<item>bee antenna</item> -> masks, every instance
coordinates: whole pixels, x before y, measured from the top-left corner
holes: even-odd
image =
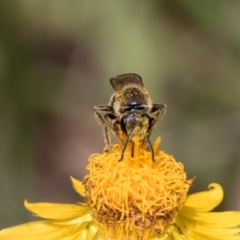
[[[134,129],[134,127],[131,132],[127,137],[127,139],[125,143],[124,144],[121,155],[120,159],[117,161],[120,162],[123,160],[124,154],[126,150],[126,148],[131,138],[132,133]]]

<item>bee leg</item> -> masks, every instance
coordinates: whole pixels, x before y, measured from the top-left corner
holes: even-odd
[[[164,115],[166,111],[167,106],[164,104],[152,104],[152,108],[150,112],[150,114],[156,115],[155,116],[156,121]]]
[[[150,136],[154,126],[155,126],[156,122],[162,118],[166,111],[166,105],[164,104],[153,104],[152,107],[152,109],[149,115],[150,115],[150,127],[148,131],[148,137]]]
[[[150,148],[152,160],[155,164],[155,159],[153,147],[151,142],[149,138],[147,138],[147,141]]]
[[[117,161],[120,162],[123,160],[124,154],[126,150],[126,148],[130,140],[130,136],[128,136],[126,142],[124,143],[121,155],[120,159]]]
[[[132,146],[132,152],[131,156],[133,159],[134,155],[134,143]]]
[[[124,143],[121,155],[120,159],[117,161],[120,162],[123,160],[124,154],[126,150],[127,146],[130,141],[132,134],[132,133],[134,129],[135,128],[133,128],[130,133],[131,134],[127,134],[127,138],[125,142]]]
[[[112,130],[114,135],[116,136],[119,141],[120,145],[124,145],[126,139],[124,134],[121,129],[120,126],[119,120],[116,120],[116,119],[112,121],[112,127],[113,125],[112,129],[113,128]]]
[[[106,145],[104,149],[104,152],[108,152],[109,151],[111,147],[111,143],[110,132],[109,128],[106,123],[105,116],[100,114],[98,110],[96,109],[94,109],[94,113],[95,117],[100,125],[104,128],[104,138]]]
[[[106,145],[104,149],[104,152],[108,152],[111,148],[111,141],[109,128],[106,126],[104,128],[104,137]]]

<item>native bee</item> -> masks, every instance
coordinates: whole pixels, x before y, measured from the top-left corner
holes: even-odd
[[[109,104],[94,106],[94,114],[99,123],[104,129],[104,133],[106,144],[105,151],[109,151],[111,147],[110,130],[118,138],[122,146],[122,152],[119,161],[122,161],[127,146],[130,140],[131,141],[137,140],[143,144],[148,144],[150,148],[152,156],[152,161],[155,162],[153,148],[149,138],[155,124],[164,114],[166,110],[166,104],[154,104],[143,84],[142,79],[139,75],[131,73],[132,74],[123,74],[109,80],[114,90],[114,94],[111,97]]]

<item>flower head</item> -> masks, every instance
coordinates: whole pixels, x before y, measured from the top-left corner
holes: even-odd
[[[32,222],[5,229],[0,232],[0,239],[7,240],[36,240],[40,239],[51,240],[107,240],[112,239],[119,240],[123,239],[150,240],[165,240],[169,239],[190,240],[213,239],[224,240],[228,239],[240,240],[240,212],[210,212],[222,201],[223,191],[220,185],[214,183],[210,185],[208,191],[187,195],[188,190],[193,180],[187,180],[183,165],[175,161],[173,157],[159,150],[160,138],[154,143],[155,163],[152,162],[151,153],[147,147],[143,147],[137,142],[129,146],[125,153],[123,161],[118,162],[121,151],[120,145],[114,145],[111,151],[100,154],[94,154],[89,157],[88,173],[85,177],[83,183],[72,178],[73,186],[76,191],[85,197],[87,203],[67,204],[39,203],[31,204],[25,201],[25,207],[36,215],[46,219]]]
[[[121,236],[121,239],[127,239],[130,235],[132,240],[144,236],[148,238],[151,236],[162,234],[168,225],[173,224],[179,211],[186,199],[187,193],[190,183],[186,180],[186,176],[183,165],[175,161],[173,157],[157,149],[161,139],[159,137],[154,145],[155,164],[151,159],[151,153],[146,146],[140,148],[139,142],[135,142],[132,146],[129,146],[122,162],[117,162],[121,153],[121,149],[119,145],[115,145],[110,152],[102,154],[95,154],[90,156],[88,168],[89,173],[84,179],[83,183],[86,190],[86,201],[94,216],[103,226],[102,235],[108,238],[114,239]]]

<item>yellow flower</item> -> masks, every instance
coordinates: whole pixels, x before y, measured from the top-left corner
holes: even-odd
[[[159,150],[160,138],[154,143],[155,163],[152,162],[151,153],[146,147],[140,147],[138,141],[128,147],[122,162],[118,162],[121,151],[120,145],[114,145],[111,151],[101,154],[93,154],[89,159],[88,169],[89,173],[84,178],[83,183],[73,178],[72,179],[74,189],[86,198],[86,203],[68,204],[39,203],[31,204],[25,201],[25,207],[36,215],[46,220],[36,221],[0,230],[0,240],[107,240],[111,239],[122,240],[130,239],[135,240],[173,240],[205,240],[209,239],[218,240],[240,240],[240,212],[210,212],[223,200],[223,191],[220,185],[215,183],[210,185],[208,191],[187,195],[188,190],[193,180],[187,180],[183,165],[175,161],[174,157]]]

